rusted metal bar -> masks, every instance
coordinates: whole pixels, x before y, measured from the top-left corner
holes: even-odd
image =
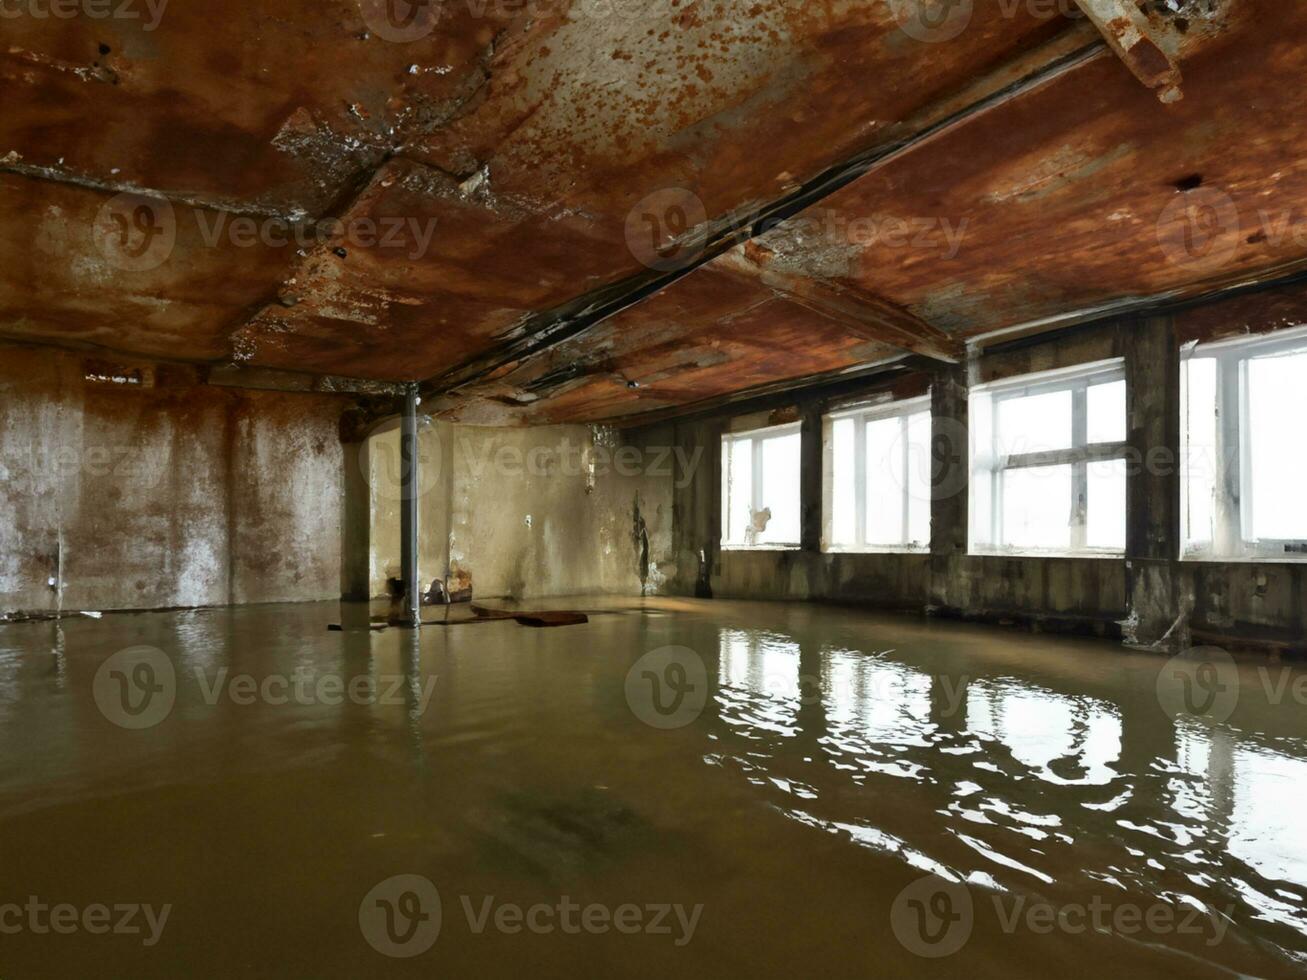
[[[1162,38],[1132,0],[1076,0],[1077,4],[1095,26],[1134,75],[1145,85],[1156,90],[1160,100],[1165,103],[1178,102],[1183,96],[1181,88],[1182,77],[1180,69],[1173,57],[1166,52]]]
[[[716,267],[737,275],[750,278],[810,310],[834,319],[860,336],[947,363],[957,363],[965,358],[965,345],[899,305],[851,286],[799,275],[776,268],[771,262],[772,252],[752,241],[742,249],[731,253]]]

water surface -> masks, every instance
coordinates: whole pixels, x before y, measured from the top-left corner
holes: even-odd
[[[1299,669],[1241,663],[1232,675],[1233,712],[1167,714],[1157,693],[1165,660],[1106,644],[799,604],[569,600],[595,613],[587,626],[532,631],[510,621],[407,632],[326,632],[341,616],[336,603],[116,616],[0,627],[0,903],[169,907],[160,933],[39,932],[26,911],[0,914],[0,976],[515,976],[730,977],[1034,975],[1289,976],[1307,972],[1307,725]],[[119,650],[144,646],[161,650],[176,677],[166,718],[136,731],[106,717],[102,666]],[[440,894],[439,938],[409,959],[384,956],[362,905],[399,915],[422,877]],[[548,908],[513,932],[513,909]],[[678,688],[707,684],[670,715]],[[565,904],[599,909],[588,928]],[[404,939],[406,919],[392,918],[390,939]],[[399,891],[374,890],[400,874]]]

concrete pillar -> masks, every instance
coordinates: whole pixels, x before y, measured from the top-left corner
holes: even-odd
[[[1173,322],[1170,317],[1154,317],[1123,324],[1127,385],[1127,440],[1130,452],[1127,486],[1127,535],[1126,539],[1128,619],[1125,628],[1125,641],[1144,646],[1158,644],[1176,624],[1183,605],[1177,599],[1175,574],[1180,545],[1179,501],[1180,399],[1179,362]],[[1172,641],[1182,641],[1185,631],[1183,625],[1172,634]]]
[[[965,570],[968,548],[970,452],[968,422],[968,373],[964,364],[937,373],[931,385],[932,419],[931,453],[932,460],[931,540],[930,553],[931,568],[930,606],[941,609],[961,609],[967,605]]]
[[[419,628],[421,613],[419,563],[419,520],[420,486],[417,410],[420,402],[417,385],[413,384],[407,388],[401,427],[401,456],[402,478],[401,507],[401,565],[404,593],[403,625],[410,628]]]
[[[347,601],[368,601],[371,597],[370,568],[371,536],[371,443],[365,438],[357,442],[347,442],[343,444],[344,463],[341,562],[341,598]]]
[[[818,403],[808,403],[803,407],[801,415],[800,498],[801,506],[801,550],[806,553],[820,554],[823,527],[823,427],[822,418],[823,406]]]
[[[712,598],[712,578],[718,567],[722,530],[721,497],[721,440],[726,421],[718,419],[709,421],[692,421],[676,425],[674,439],[684,459],[699,461],[694,472],[686,473],[680,458],[675,459],[673,501],[673,550],[677,565],[676,591],[703,598]]]

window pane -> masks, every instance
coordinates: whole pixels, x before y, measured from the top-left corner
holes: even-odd
[[[1217,439],[1217,361],[1211,358],[1191,358],[1182,367],[1182,379],[1184,399],[1182,406],[1182,479],[1184,483],[1184,526],[1186,547],[1209,545],[1214,541],[1215,497],[1218,476]]]
[[[1068,465],[1007,470],[1002,475],[1002,525],[1001,544],[1006,547],[1017,548],[1068,550],[1071,543],[1072,466]]]
[[[1089,444],[1124,441],[1127,437],[1126,412],[1126,381],[1119,381],[1091,386],[1087,393],[1087,440]]]
[[[727,506],[725,518],[727,542],[737,544],[746,544],[746,532],[749,526],[752,497],[752,439],[736,439],[728,441],[727,471],[723,476]]]
[[[832,480],[830,544],[847,547],[856,545],[856,513],[855,432],[856,422],[851,417],[834,421],[832,428]]]
[[[754,516],[754,526],[758,529],[756,544],[798,544],[800,540],[800,478],[801,436],[798,431],[791,434],[768,438],[761,441],[763,471],[759,510]]]
[[[868,421],[866,425],[866,543],[875,546],[903,545],[903,445],[901,436],[902,420],[897,418]]]
[[[1126,464],[1124,460],[1110,460],[1089,463],[1087,469],[1088,498],[1087,502],[1086,545],[1091,548],[1124,551],[1126,534]]]
[[[1307,539],[1307,507],[1303,503],[1303,491],[1307,484],[1307,455],[1303,450],[1302,426],[1307,416],[1307,352],[1285,356],[1257,358],[1248,361],[1247,382],[1247,400],[1249,416],[1245,430],[1250,443],[1252,515],[1252,536],[1256,539]]]
[[[907,422],[908,442],[908,460],[909,522],[908,535],[909,543],[923,547],[930,544],[930,510],[932,470],[931,445],[931,415],[928,410],[910,415]]]
[[[1011,455],[1070,448],[1072,443],[1072,393],[1066,390],[1025,397],[1000,400],[998,408],[998,454]]]

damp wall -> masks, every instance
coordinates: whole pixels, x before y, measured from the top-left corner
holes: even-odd
[[[337,424],[343,402],[334,396],[237,390],[202,384],[194,369],[162,366],[115,374],[80,356],[48,350],[0,346],[0,616],[43,615],[57,612],[182,607],[336,598],[339,594],[343,456]]]
[[[674,446],[670,427],[645,430],[636,438],[612,428],[572,425],[508,428],[476,427],[429,420],[419,430],[420,566],[424,592],[434,580],[471,581],[474,597],[524,599],[552,596],[603,594],[641,595],[661,592],[672,569],[670,564]],[[386,594],[386,579],[399,576],[401,475],[398,427],[393,421],[380,427],[355,452],[367,454],[362,466],[370,475],[370,533],[367,592],[374,598]]]

